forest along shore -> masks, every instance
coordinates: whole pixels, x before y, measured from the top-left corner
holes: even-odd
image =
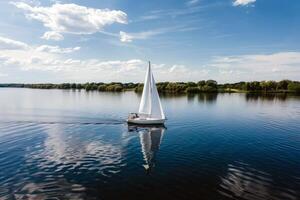
[[[298,81],[284,80],[276,82],[277,81],[263,81],[243,82],[231,83],[219,84],[214,80],[202,80],[198,82],[161,82],[156,84],[157,88],[160,93],[170,93],[174,94],[191,93],[216,92],[242,92],[265,93],[295,93],[300,94],[300,82]],[[83,89],[87,91],[94,91],[92,90],[107,92],[121,92],[129,90],[133,90],[136,92],[142,92],[143,84],[139,83],[122,83],[118,82],[104,83],[101,82],[97,83],[93,82],[87,83],[69,83],[53,84],[49,83],[33,84],[29,84],[7,83],[0,84],[0,87],[28,88],[39,89]]]

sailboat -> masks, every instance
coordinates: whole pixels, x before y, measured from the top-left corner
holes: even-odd
[[[159,96],[155,82],[152,72],[150,62],[146,73],[145,79],[142,96],[140,104],[138,113],[133,113],[129,114],[127,121],[128,123],[139,124],[149,125],[150,124],[164,124],[166,118],[162,108],[161,102]]]

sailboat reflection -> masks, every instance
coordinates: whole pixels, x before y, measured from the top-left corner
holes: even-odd
[[[143,166],[147,172],[150,172],[155,165],[156,157],[156,155],[159,149],[165,129],[165,127],[161,126],[152,127],[148,126],[149,127],[142,126],[144,127],[138,126],[140,127],[134,126],[130,126],[129,129],[131,131],[137,131],[139,134],[142,151],[145,163]]]

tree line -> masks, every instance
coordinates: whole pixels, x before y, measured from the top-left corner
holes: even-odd
[[[245,82],[231,83],[219,84],[214,80],[203,80],[196,82],[161,82],[156,84],[157,88],[160,93],[195,93],[208,92],[212,93],[219,92],[245,92],[262,93],[260,92],[268,93],[289,92],[293,92],[300,93],[300,82],[298,81],[284,80],[276,82],[277,81],[261,81]],[[83,89],[87,91],[95,91],[120,92],[128,90],[133,90],[137,92],[142,92],[143,84],[139,83],[123,83],[119,82],[105,83],[100,82],[98,83],[92,82],[90,83],[71,83],[53,84],[49,83],[37,84],[0,84],[0,87],[11,87],[26,88],[49,89]]]
[[[91,91],[96,90],[101,91],[116,92],[120,92],[126,90],[132,90],[136,88],[138,84],[134,83],[118,83],[120,82],[104,83],[101,82],[97,83],[93,82],[89,83],[90,82],[86,83],[66,83],[56,84],[48,83],[28,84],[0,84],[0,87],[11,87],[22,88],[43,89],[83,89],[87,91]]]
[[[277,82],[275,81],[263,81],[257,82],[259,81],[247,82],[241,82],[230,84],[226,84],[220,85],[220,89],[227,90],[236,90],[240,91],[257,92],[289,92],[287,91],[294,92],[300,92],[300,82],[298,81],[284,80],[282,80]]]

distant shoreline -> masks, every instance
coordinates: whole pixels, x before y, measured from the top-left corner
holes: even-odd
[[[219,84],[213,80],[204,80],[197,82],[161,82],[156,84],[157,88],[160,93],[182,94],[211,93],[300,93],[300,82],[298,81],[284,80],[276,82],[277,81],[263,81],[243,82],[231,83]],[[122,83],[118,82],[104,83],[101,82],[97,83],[91,82],[93,83],[64,83],[58,84],[46,83],[32,84],[8,83],[4,83],[0,84],[0,88],[21,88],[44,89],[82,89],[88,91],[115,92],[132,91],[138,92],[142,92],[143,87],[143,83]]]

